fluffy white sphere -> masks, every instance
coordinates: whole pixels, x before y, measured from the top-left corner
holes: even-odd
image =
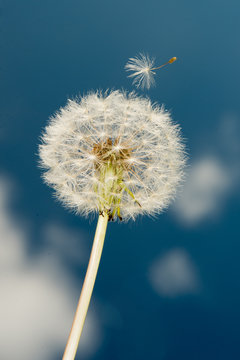
[[[57,196],[66,206],[71,208],[80,214],[87,215],[92,212],[106,212],[113,218],[116,214],[120,218],[127,220],[141,214],[154,215],[161,212],[175,195],[177,186],[182,179],[185,160],[184,148],[179,132],[179,127],[173,124],[169,113],[156,105],[152,105],[149,99],[139,97],[133,93],[128,94],[119,90],[103,94],[101,92],[91,93],[77,100],[69,100],[66,106],[58,111],[51,119],[43,134],[40,149],[41,166],[46,170],[43,176],[46,183],[54,188]]]

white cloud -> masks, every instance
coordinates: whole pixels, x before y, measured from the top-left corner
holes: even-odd
[[[199,281],[196,269],[190,257],[184,250],[180,249],[174,249],[165,254],[166,255],[161,256],[154,262],[149,271],[149,279],[151,284],[156,292],[162,296],[171,297],[179,296],[179,295],[195,293],[199,288]]]
[[[15,220],[7,210],[7,200],[9,193],[7,180],[0,179],[0,282],[1,286],[0,327],[0,337],[1,341],[0,352],[0,358],[6,360],[16,359],[21,360],[50,360],[58,353],[64,350],[67,338],[71,325],[80,290],[80,284],[75,284],[71,276],[62,265],[59,256],[53,255],[49,256],[41,254],[33,258],[28,257],[26,250],[27,230]],[[100,327],[95,315],[91,311],[88,315],[79,349],[82,358],[86,358],[96,351],[101,341]],[[65,228],[65,237],[67,232]]]
[[[66,228],[60,224],[52,223],[47,223],[43,229],[43,236],[46,244],[49,251],[57,253],[60,258],[71,261],[71,263],[81,264],[82,265],[87,266],[88,259],[89,255],[89,250],[86,245],[85,241],[87,236],[81,232]]]
[[[199,222],[217,214],[221,209],[225,196],[232,186],[232,175],[228,168],[221,163],[216,157],[205,157],[195,162],[192,166],[191,166],[187,175],[183,190],[180,196],[176,201],[174,205],[174,210],[177,217],[184,223],[188,225],[194,225]]]
[[[173,206],[176,217],[185,225],[195,225],[211,218],[215,218],[221,214],[226,204],[226,200],[234,193],[235,197],[239,195],[240,163],[240,141],[239,143],[240,130],[239,119],[235,115],[226,114],[220,122],[212,134],[203,134],[200,139],[201,146],[198,146],[198,160],[190,159],[192,163],[190,166],[182,192]]]

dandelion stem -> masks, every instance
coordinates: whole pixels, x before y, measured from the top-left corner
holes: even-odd
[[[167,65],[168,64],[170,63],[168,62],[158,67],[152,68],[149,70],[153,71],[151,70],[156,70],[161,68]]]
[[[108,216],[105,212],[103,215],[99,215],[97,226],[93,243],[92,249],[88,266],[84,282],[72,326],[62,360],[74,360],[82,331],[91,297],[97,273],[102,252],[106,231],[108,220]]]
[[[152,68],[149,70],[153,71],[151,70],[156,70],[161,68],[167,65],[168,64],[170,64],[177,60],[177,59],[178,58],[174,57],[169,60],[169,61],[158,67]]]

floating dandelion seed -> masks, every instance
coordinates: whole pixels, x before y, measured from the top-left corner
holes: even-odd
[[[101,92],[91,93],[77,100],[69,100],[67,105],[53,116],[42,137],[42,143],[40,149],[41,166],[46,170],[43,176],[46,183],[54,188],[58,199],[65,205],[80,214],[87,215],[93,212],[99,213],[99,218],[88,268],[72,328],[65,351],[63,359],[67,360],[74,359],[89,303],[101,255],[108,220],[117,219],[124,220],[135,219],[137,215],[155,215],[161,212],[175,195],[177,186],[182,179],[185,157],[178,126],[173,124],[169,113],[162,108],[151,104],[150,100],[137,96],[133,93],[128,94],[120,91],[113,91],[103,94]]]
[[[125,66],[126,71],[132,71],[134,72],[127,77],[132,77],[134,78],[133,83],[137,88],[141,87],[142,89],[146,88],[148,89],[153,85],[155,85],[155,81],[154,76],[156,74],[154,70],[157,70],[167,65],[172,63],[178,59],[175,57],[171,58],[169,61],[162,65],[157,67],[155,67],[155,59],[150,59],[148,55],[142,54],[140,53],[139,55],[134,58],[130,58],[128,62]]]

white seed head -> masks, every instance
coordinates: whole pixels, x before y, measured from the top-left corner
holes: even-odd
[[[130,71],[134,72],[127,77],[133,77],[133,83],[138,89],[139,87],[143,89],[145,88],[149,89],[151,86],[155,85],[155,80],[154,78],[155,72],[152,71],[152,68],[154,68],[154,64],[155,60],[150,58],[148,55],[142,54],[140,53],[139,55],[134,58],[130,58],[128,62],[125,66],[126,71]]]
[[[101,92],[91,93],[77,100],[71,100],[52,117],[42,136],[42,143],[40,147],[40,154],[41,166],[46,170],[43,175],[45,182],[54,188],[58,199],[81,215],[87,215],[92,212],[107,213],[110,218],[118,217],[125,220],[133,219],[140,214],[154,215],[161,212],[175,195],[177,187],[182,178],[185,161],[184,147],[181,141],[178,126],[173,124],[169,113],[162,108],[152,105],[149,99],[136,96],[133,92],[129,94],[119,91],[114,91],[103,94]]]

